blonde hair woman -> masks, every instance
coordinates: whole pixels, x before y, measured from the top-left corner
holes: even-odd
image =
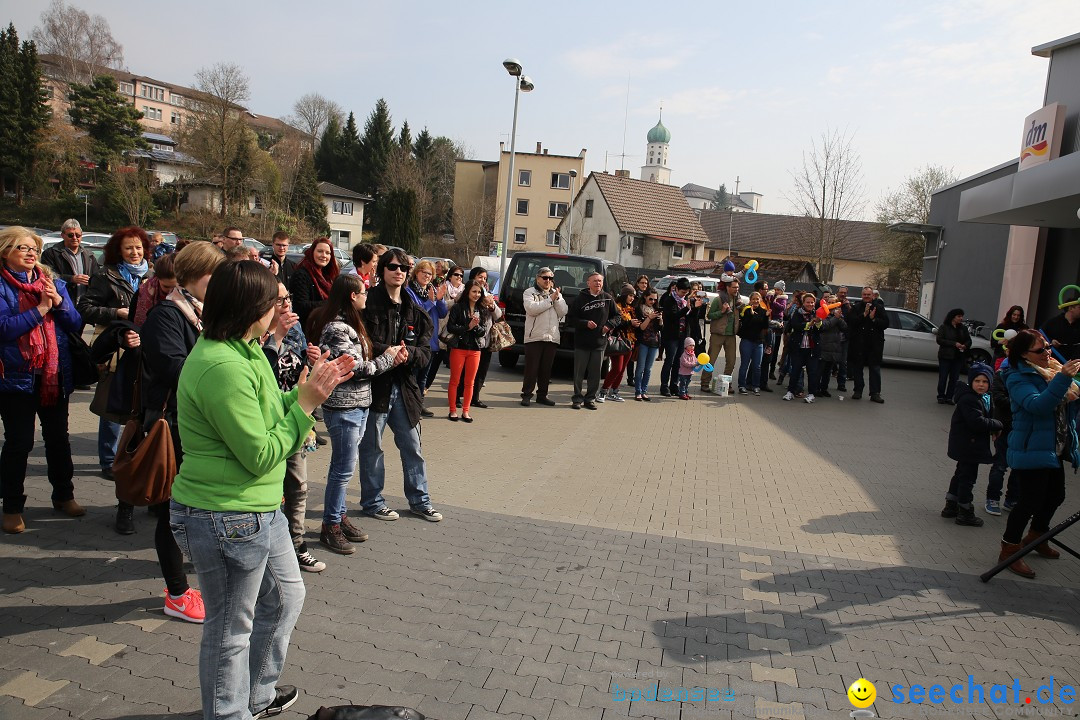
[[[436,286],[434,282],[435,274],[435,265],[427,260],[420,260],[413,267],[407,288],[413,299],[429,316],[432,322],[433,328],[438,328],[442,319],[447,317],[449,310],[446,300],[447,288],[446,282]],[[416,378],[421,391],[426,395],[427,390],[434,380],[441,360],[438,333],[433,331],[430,342],[431,358],[428,365],[416,367]],[[423,417],[433,417],[434,413],[426,408],[422,410]]]

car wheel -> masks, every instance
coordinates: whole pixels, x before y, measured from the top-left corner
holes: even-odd
[[[501,367],[508,369],[513,369],[516,367],[519,357],[519,353],[511,351],[503,350],[498,352],[499,363]]]

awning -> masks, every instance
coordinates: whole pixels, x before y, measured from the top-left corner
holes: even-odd
[[[1044,164],[962,191],[958,215],[959,221],[1037,227],[1080,228],[1080,217],[1076,214],[1080,208],[1080,152],[1063,156]]]

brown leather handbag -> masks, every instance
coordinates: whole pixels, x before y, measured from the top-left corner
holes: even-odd
[[[119,441],[113,467],[116,499],[137,506],[144,506],[162,503],[170,499],[173,480],[177,473],[176,457],[170,427],[165,417],[168,399],[168,393],[162,408],[162,416],[151,425],[149,432],[144,433],[142,416],[140,409],[141,360],[133,397],[132,419],[127,422]]]

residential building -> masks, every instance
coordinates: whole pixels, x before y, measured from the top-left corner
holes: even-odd
[[[710,209],[731,210],[737,212],[760,212],[762,194],[752,191],[744,191],[737,194],[728,192],[726,205],[721,208],[712,208],[716,197],[717,189],[710,188],[692,183],[686,183],[681,189],[691,207],[699,210]]]
[[[153,172],[158,185],[193,179],[198,173],[201,166],[194,158],[176,149],[176,142],[169,136],[145,131],[142,136],[148,145],[148,149],[137,149],[129,153],[128,157],[136,159],[145,167]]]
[[[688,260],[702,259],[707,235],[679,188],[669,185],[630,178],[629,171],[619,171],[614,175],[594,172],[590,174],[574,201],[572,218],[564,218],[558,229],[560,236],[569,237],[571,252],[606,258],[630,267],[650,269],[665,269]]]
[[[1080,136],[1076,131],[1080,118],[1080,32],[1030,49],[1033,56],[1048,59],[1042,104],[1025,118],[1015,117],[1018,157],[935,191],[927,225],[902,224],[895,229],[923,236],[925,245],[920,311],[940,323],[950,308],[963,307],[966,317],[995,325],[1012,304],[1023,306],[1027,324],[1038,328],[1059,312],[1060,290],[1077,283],[1080,267]]]
[[[767,259],[783,260],[816,261],[808,240],[807,224],[814,221],[804,217],[747,212],[703,210],[699,211],[701,224],[708,237],[705,260],[721,262],[728,256],[728,250],[746,260],[755,259],[764,264]],[[871,282],[872,277],[883,269],[880,263],[880,249],[876,240],[882,228],[881,224],[861,221],[838,221],[838,238],[831,266],[818,269],[817,274],[821,281],[836,286],[860,287]]]
[[[363,226],[365,204],[374,201],[372,197],[360,193],[328,182],[320,182],[318,186],[327,210],[327,219],[331,229],[330,239],[334,245],[349,252],[354,244],[360,242]]]

